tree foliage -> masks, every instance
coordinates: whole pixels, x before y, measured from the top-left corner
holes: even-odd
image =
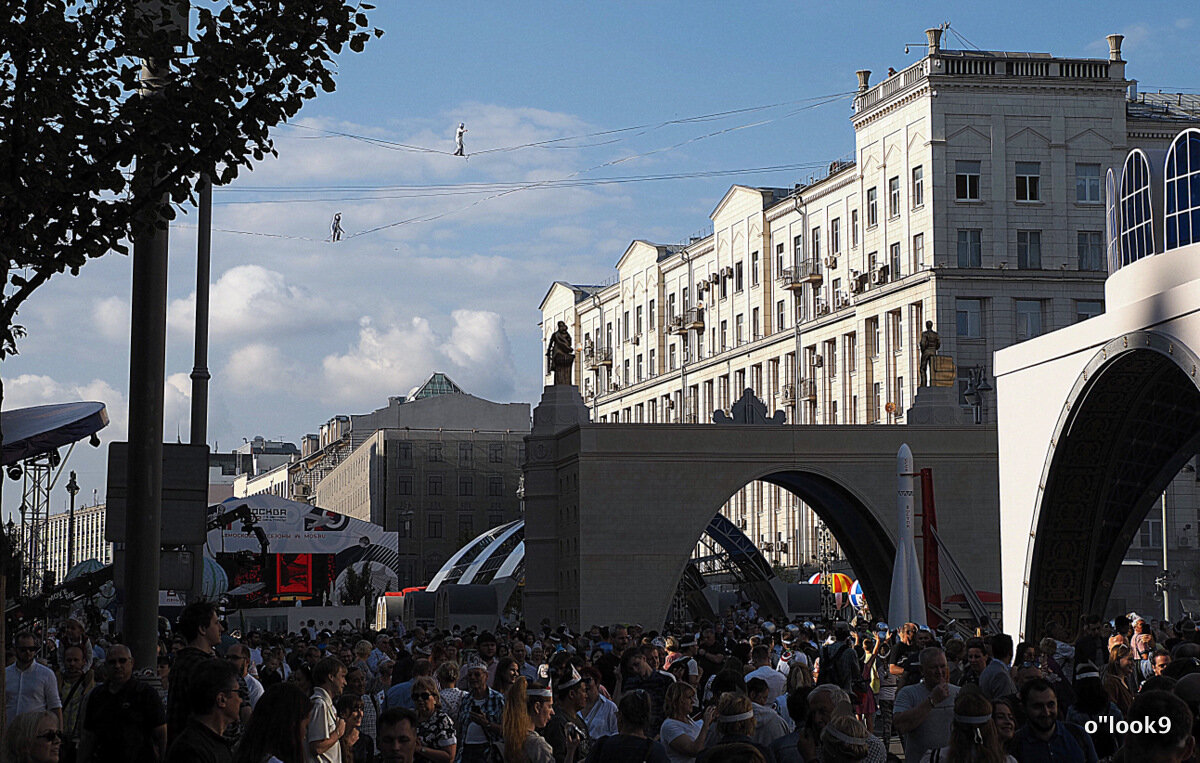
[[[345,580],[339,591],[339,597],[343,606],[358,603],[363,603],[365,610],[365,623],[373,620],[376,591],[372,583],[369,567],[365,565],[360,573],[352,563],[345,569]]]
[[[77,274],[87,261],[113,251],[124,253],[141,226],[161,224],[192,198],[196,178],[205,173],[218,185],[230,182],[254,161],[276,154],[269,130],[296,114],[306,100],[334,89],[335,56],[345,48],[358,53],[381,30],[371,28],[365,12],[372,6],[332,0],[192,0],[189,21],[182,30],[168,21],[189,8],[188,0],[2,0],[7,12],[0,12],[0,247],[0,360],[14,353],[25,330],[14,322],[20,306],[40,286],[59,273]],[[165,75],[155,86],[160,97],[138,97],[143,59]],[[154,172],[134,172],[139,154],[153,159]]]

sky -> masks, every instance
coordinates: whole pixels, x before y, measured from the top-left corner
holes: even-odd
[[[295,442],[335,415],[368,412],[441,370],[472,394],[500,402],[538,402],[544,362],[538,305],[554,280],[599,284],[615,276],[615,263],[634,239],[673,244],[707,232],[709,214],[732,184],[791,187],[854,152],[849,110],[858,68],[873,70],[872,81],[920,60],[926,28],[951,22],[943,47],[1046,52],[1061,56],[1107,58],[1106,34],[1123,33],[1127,73],[1143,91],[1200,92],[1200,10],[1192,3],[810,3],[626,2],[418,3],[378,0],[370,20],[385,36],[337,59],[336,91],[309,101],[291,123],[274,130],[278,154],[214,193],[211,312],[209,445],[224,452],[257,435]],[[105,402],[111,419],[100,449],[77,446],[66,467],[78,472],[81,506],[103,500],[107,443],[126,439],[131,259],[115,253],[88,263],[77,277],[58,275],[27,302],[18,319],[29,331],[18,355],[3,362],[4,409],[84,399]],[[196,212],[189,209],[171,229],[165,441],[188,440],[195,288]],[[2,492],[5,517],[19,501],[19,488],[7,481]],[[465,122],[467,157],[453,157],[455,127]],[[66,508],[65,475],[51,497],[52,511]],[[329,242],[331,219],[342,213],[343,241]]]

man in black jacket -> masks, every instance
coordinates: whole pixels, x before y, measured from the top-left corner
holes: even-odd
[[[181,614],[178,625],[178,632],[187,640],[188,645],[177,653],[171,667],[167,709],[169,739],[173,740],[180,734],[187,723],[189,712],[188,700],[192,674],[202,664],[215,658],[214,648],[220,643],[222,627],[219,620],[215,603],[201,600],[188,605]]]

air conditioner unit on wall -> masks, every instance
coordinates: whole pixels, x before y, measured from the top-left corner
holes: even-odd
[[[817,368],[823,367],[824,361],[822,355],[814,355],[812,365]]]
[[[636,334],[631,337],[630,341],[634,345],[640,345],[640,334]]]
[[[827,269],[835,269],[837,266],[837,256],[828,256],[824,258],[824,263]]]

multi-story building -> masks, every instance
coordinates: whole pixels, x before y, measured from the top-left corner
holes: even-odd
[[[113,544],[105,541],[104,532],[106,517],[105,504],[77,508],[74,513],[74,535],[70,531],[70,512],[51,514],[47,520],[45,534],[47,546],[47,569],[53,573],[55,583],[62,583],[68,570],[68,542],[73,542],[73,559],[76,564],[89,560],[95,560],[106,566],[112,562]]]
[[[853,106],[854,160],[833,162],[823,179],[786,189],[733,186],[710,214],[712,233],[675,246],[634,241],[617,261],[615,282],[601,287],[555,282],[541,304],[543,341],[565,320],[578,346],[574,375],[596,422],[705,422],[750,388],[772,409],[784,409],[791,424],[901,424],[918,388],[921,333],[929,320],[940,334],[941,352],[956,360],[961,403],[966,407],[972,368],[987,377],[993,351],[1102,312],[1105,267],[1103,177],[1132,146],[1165,147],[1187,115],[1157,102],[1133,98],[1134,83],[1126,80],[1120,35],[1111,36],[1109,59],[1060,58],[1045,54],[946,50],[934,29],[924,58],[873,87],[862,70]],[[765,483],[751,483],[721,509],[778,564],[802,567],[815,555],[815,520],[793,495]]]
[[[314,503],[322,508],[379,524],[400,534],[399,582],[403,586],[426,584],[451,555],[480,532],[520,517],[520,503],[517,493],[524,456],[524,438],[530,431],[530,406],[526,403],[494,403],[465,393],[440,372],[407,396],[390,398],[387,406],[368,414],[349,416],[343,431],[320,450],[306,455],[300,462],[323,475],[313,488]]]

